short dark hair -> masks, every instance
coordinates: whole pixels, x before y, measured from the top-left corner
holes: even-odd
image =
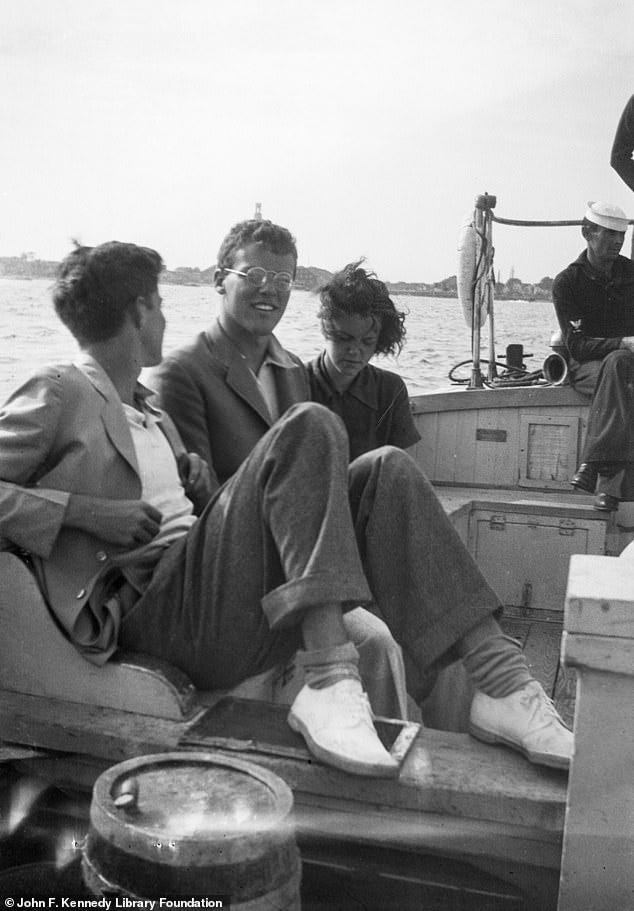
[[[397,310],[390,296],[386,285],[376,277],[375,273],[367,271],[361,267],[362,259],[347,265],[331,277],[319,290],[321,305],[318,314],[324,332],[328,329],[328,325],[337,314],[375,318],[379,326],[376,354],[398,354],[402,349],[406,333],[405,324],[405,314]]]
[[[293,254],[296,264],[298,255],[295,239],[288,229],[273,223],[269,220],[251,219],[237,223],[233,226],[222,242],[217,257],[217,268],[221,269],[233,266],[235,254],[239,250],[252,243],[262,243],[274,253],[280,255]]]
[[[80,344],[93,343],[110,339],[118,333],[138,296],[148,297],[156,290],[164,262],[155,250],[129,243],[111,241],[95,247],[76,245],[75,249],[60,263],[52,295],[56,313]]]

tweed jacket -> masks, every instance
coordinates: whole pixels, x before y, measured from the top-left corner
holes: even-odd
[[[71,493],[114,499],[140,499],[141,483],[134,446],[120,398],[106,373],[93,358],[83,357],[74,364],[63,364],[42,369],[17,390],[0,410],[0,546],[14,546],[30,553],[38,580],[52,612],[69,635],[82,650],[99,654],[98,664],[115,649],[118,617],[107,617],[91,596],[96,585],[122,551],[79,529],[64,526],[64,517]],[[160,424],[176,456],[185,450],[168,417],[163,414]],[[139,385],[143,397],[149,392]]]
[[[150,375],[149,384],[157,393],[157,402],[172,418],[188,451],[196,452],[208,463],[217,485],[223,484],[238,468],[273,422],[255,378],[238,349],[216,321],[208,330],[202,333],[189,345],[171,352]],[[274,366],[275,380],[281,414],[294,404],[310,399],[310,389],[306,370],[299,358],[282,348],[274,336],[271,345],[277,357],[285,366]]]

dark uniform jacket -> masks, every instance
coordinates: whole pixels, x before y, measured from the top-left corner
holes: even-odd
[[[555,278],[553,286],[553,299],[562,334],[572,361],[572,366],[593,360],[601,360],[612,351],[618,349],[622,338],[626,336],[634,336],[634,263],[626,257],[619,256],[613,266],[612,274],[607,278],[590,267],[585,250],[581,255]]]

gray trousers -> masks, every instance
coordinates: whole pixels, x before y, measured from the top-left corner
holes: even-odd
[[[307,403],[291,407],[260,441],[235,475],[218,491],[189,533],[170,547],[159,561],[148,589],[121,622],[120,646],[162,657],[181,668],[200,689],[226,689],[287,659],[302,645],[300,623],[306,609],[328,602],[340,602],[345,611],[362,604],[382,618],[419,673],[456,658],[451,649],[457,640],[482,619],[501,607],[447,518],[429,482],[406,453],[390,446],[365,454],[348,466],[348,437],[340,419],[322,406]]]

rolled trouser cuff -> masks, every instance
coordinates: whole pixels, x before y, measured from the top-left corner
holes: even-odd
[[[340,574],[326,573],[306,576],[289,581],[268,593],[261,600],[262,608],[271,629],[275,630],[300,623],[307,610],[326,604],[339,603],[344,611],[360,606],[370,606],[373,602],[372,595],[366,583],[360,580],[352,581],[342,580]]]

